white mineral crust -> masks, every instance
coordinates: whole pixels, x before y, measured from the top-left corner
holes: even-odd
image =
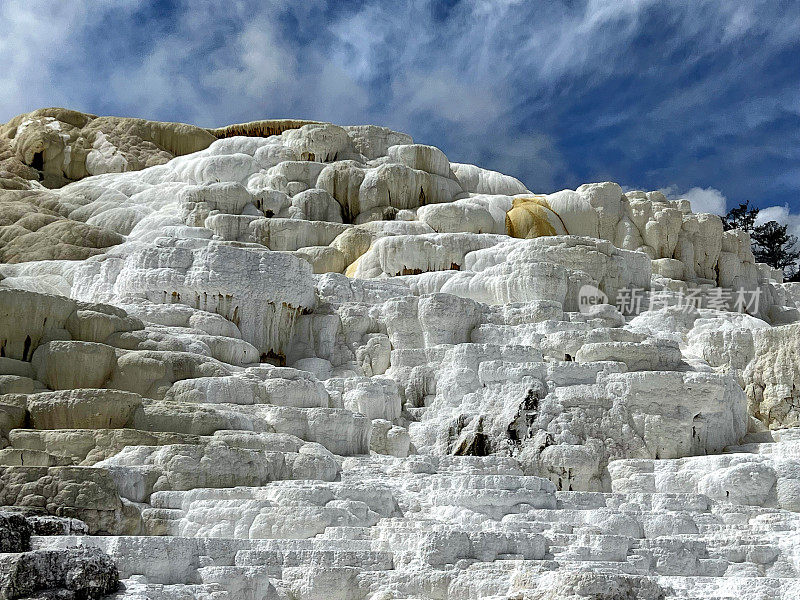
[[[83,520],[89,535],[33,535],[33,549],[93,546],[115,559],[124,586],[109,598],[227,600],[548,599],[688,599],[787,600],[800,597],[800,295],[771,270],[755,263],[746,234],[723,230],[720,219],[655,192],[626,192],[608,181],[537,197],[511,176],[449,161],[442,151],[385,128],[298,122],[278,134],[201,139],[199,151],[177,151],[185,131],[172,131],[174,152],[148,159],[113,133],[94,135],[83,166],[67,161],[71,183],[43,193],[69,234],[38,231],[28,255],[17,241],[3,247],[11,264],[0,264],[0,504]],[[724,287],[758,294],[759,303],[742,312],[723,306],[680,306],[688,288],[708,302]],[[647,309],[636,317],[618,309],[616,299],[634,289]],[[28,142],[61,122],[49,117],[18,128]],[[581,289],[594,289],[608,300],[588,308],[580,304]],[[64,124],[71,144],[79,134]]]

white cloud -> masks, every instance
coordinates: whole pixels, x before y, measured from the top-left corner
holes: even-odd
[[[84,60],[83,53],[99,51],[98,45],[88,48],[79,45],[80,35],[87,25],[101,22],[111,9],[124,12],[135,8],[135,0],[99,0],[95,2],[80,2],[56,3],[45,0],[3,0],[0,4],[0,21],[2,28],[0,39],[0,55],[4,58],[0,72],[0,121],[37,108],[75,103],[85,82],[82,78],[74,81],[65,80],[55,67],[72,60],[78,63]]]
[[[784,205],[782,206],[772,206],[760,209],[757,217],[755,223],[757,225],[763,224],[769,221],[776,221],[782,224],[788,221],[790,214],[788,205]]]
[[[787,204],[780,206],[772,206],[760,209],[755,222],[758,225],[771,221],[775,221],[783,225],[788,225],[788,233],[797,237],[800,239],[800,214],[791,212],[790,208]]]
[[[676,186],[672,186],[658,190],[663,193],[670,199],[685,199],[690,201],[693,213],[709,213],[722,216],[726,214],[727,200],[720,190],[711,187],[707,188],[694,187],[683,193],[678,193]]]
[[[726,198],[719,190],[712,188],[707,188],[693,187],[681,196],[690,201],[693,211],[697,213],[708,213],[722,215],[726,214]]]

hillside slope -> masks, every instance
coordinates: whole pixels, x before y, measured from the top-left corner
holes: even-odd
[[[286,120],[263,121],[214,129],[45,109],[17,117],[0,129],[0,506],[30,519],[0,518],[0,530],[21,539],[0,562],[0,598],[25,579],[28,591],[58,587],[68,597],[101,597],[119,570],[119,599],[186,599],[591,598],[794,598],[800,594],[797,534],[799,522],[800,288],[754,260],[746,233],[723,230],[719,216],[692,213],[690,203],[605,182],[543,195],[502,173],[449,161],[442,151],[385,128]],[[88,592],[67,575],[78,564],[100,582]],[[45,528],[33,515],[61,516]],[[71,545],[100,549],[76,554]]]

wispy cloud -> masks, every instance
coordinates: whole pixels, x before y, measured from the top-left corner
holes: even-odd
[[[452,160],[474,162],[518,176],[533,190],[550,191],[594,180],[611,179],[655,189],[671,185],[694,195],[697,205],[718,213],[721,199],[796,206],[800,192],[800,77],[795,66],[800,62],[800,4],[788,1],[642,0],[563,2],[406,0],[390,3],[368,0],[357,3],[311,0],[304,2],[234,0],[224,6],[209,0],[154,2],[100,0],[60,3],[8,0],[0,5],[0,55],[11,57],[0,72],[0,120],[42,105],[65,105],[90,112],[187,121],[209,126],[274,116],[296,116],[345,123],[375,122],[411,133],[417,140],[441,147]]]
[[[719,189],[694,187],[684,192],[679,192],[677,187],[673,185],[659,190],[663,193],[670,199],[682,199],[689,200],[692,208],[692,211],[696,213],[709,213],[721,216],[727,214],[727,199]]]

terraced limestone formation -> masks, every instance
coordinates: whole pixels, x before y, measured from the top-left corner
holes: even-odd
[[[627,191],[608,181],[544,195],[501,173],[449,161],[442,151],[385,128],[284,120],[258,122],[212,130],[48,109],[17,117],[0,130],[0,395],[0,598],[75,598],[245,600],[531,599],[701,599],[774,600],[800,597],[800,359],[799,288],[753,258],[746,233],[723,230],[720,219],[653,192]]]

